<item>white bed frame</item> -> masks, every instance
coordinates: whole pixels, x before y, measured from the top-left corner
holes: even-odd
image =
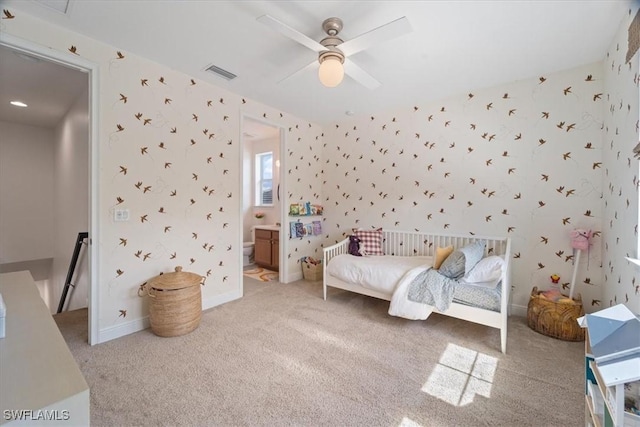
[[[386,255],[409,256],[435,256],[436,247],[445,247],[451,245],[455,248],[460,248],[477,240],[486,240],[485,255],[500,255],[505,257],[505,267],[502,274],[501,312],[496,312],[453,302],[446,311],[442,312],[435,310],[433,312],[499,329],[500,331],[502,353],[506,353],[508,308],[509,294],[511,289],[510,276],[511,243],[510,238],[500,237],[467,236],[453,235],[442,235],[429,233],[388,230],[383,230],[383,250]],[[326,301],[328,287],[333,287],[389,301],[393,295],[382,292],[365,288],[359,285],[346,282],[327,274],[327,266],[335,256],[348,253],[349,237],[333,245],[323,249],[323,296]]]

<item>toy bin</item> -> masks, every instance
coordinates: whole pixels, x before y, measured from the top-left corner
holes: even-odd
[[[302,263],[303,275],[304,279],[308,281],[321,281],[323,278],[323,271],[322,264],[320,260],[316,260],[310,257],[306,257],[302,259],[301,265]]]
[[[560,298],[550,298],[546,296],[544,291],[538,291],[537,286],[532,289],[527,311],[527,321],[530,328],[542,334],[555,338],[567,341],[584,341],[585,337],[584,329],[582,329],[576,319],[584,315],[583,305],[579,293],[575,299],[570,299],[564,295],[558,294]]]

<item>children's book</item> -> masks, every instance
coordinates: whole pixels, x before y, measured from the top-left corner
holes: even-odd
[[[313,235],[320,235],[322,232],[322,228],[321,221],[313,221],[312,223],[313,231]]]

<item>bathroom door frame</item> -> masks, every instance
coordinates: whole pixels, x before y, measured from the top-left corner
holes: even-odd
[[[285,201],[287,193],[287,187],[284,173],[286,162],[285,150],[286,144],[286,136],[285,129],[282,125],[252,114],[240,111],[240,172],[240,183],[238,195],[241,193],[239,210],[242,214],[238,240],[240,250],[239,252],[240,278],[243,279],[242,251],[243,243],[244,215],[244,205],[243,201],[244,197],[245,179],[243,157],[244,150],[247,143],[244,136],[245,120],[249,119],[277,129],[279,130],[279,150],[278,157],[280,161],[280,168],[277,167],[279,183],[279,194],[280,216],[279,221],[281,225],[279,233],[279,282],[284,283],[289,283],[289,277],[285,255],[288,251],[289,242],[284,232],[287,221],[287,215],[288,211],[285,211]],[[243,288],[240,293],[243,294]]]

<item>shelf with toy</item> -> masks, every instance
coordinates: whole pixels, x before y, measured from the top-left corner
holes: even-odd
[[[290,205],[288,215],[292,217],[323,216],[323,207],[317,204],[313,204],[309,202],[301,202],[299,203],[294,203]]]
[[[301,239],[305,237],[312,236],[317,236],[322,234],[322,225],[321,221],[317,220],[312,221],[307,223],[306,224],[299,220],[295,221],[291,221],[289,229],[290,229],[290,239],[300,238]]]

